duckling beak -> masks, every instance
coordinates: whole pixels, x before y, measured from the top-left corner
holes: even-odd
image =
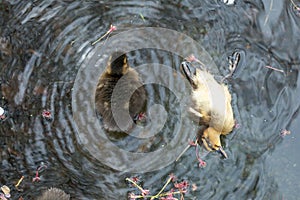
[[[184,74],[187,78],[190,83],[193,83],[193,79],[192,79],[196,71],[196,68],[192,66],[193,65],[189,62],[185,61],[181,63],[181,66]]]
[[[228,158],[227,154],[221,146],[217,151],[218,152],[223,156],[226,158]]]

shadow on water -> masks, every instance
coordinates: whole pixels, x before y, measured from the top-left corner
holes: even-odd
[[[126,199],[128,191],[135,191],[125,183],[125,178],[137,175],[141,176],[144,187],[156,193],[171,173],[196,185],[197,189],[186,194],[186,199],[298,199],[300,159],[297,150],[300,139],[298,135],[300,129],[297,123],[300,119],[299,112],[300,84],[298,75],[300,64],[299,58],[300,46],[294,41],[299,41],[299,16],[289,1],[266,0],[258,1],[238,1],[234,6],[227,6],[218,1],[108,1],[24,1],[10,0],[12,1],[0,1],[0,69],[1,99],[0,106],[7,110],[7,119],[0,124],[0,144],[1,148],[0,161],[0,184],[11,187],[12,199],[33,199],[46,188],[55,186],[63,189],[75,199]],[[76,135],[76,125],[72,116],[72,95],[73,85],[78,71],[94,47],[89,44],[109,29],[110,23],[117,26],[117,33],[137,27],[163,27],[187,34],[202,45],[219,67],[220,76],[227,74],[228,58],[234,51],[240,52],[241,58],[234,76],[228,82],[232,93],[234,113],[239,127],[222,140],[230,158],[223,160],[215,153],[211,153],[206,156],[207,167],[199,170],[193,151],[189,149],[178,163],[173,163],[161,170],[147,173],[133,174],[115,171],[104,165],[83,149]],[[158,52],[150,50],[139,55],[131,52],[129,59],[133,65],[143,63],[145,58],[169,65],[176,69],[181,61],[167,53],[161,54],[163,58],[159,59]],[[170,105],[178,103],[167,89],[153,87],[156,98],[163,102],[168,99]],[[171,137],[172,126],[165,126],[166,135],[154,142],[156,147],[168,142],[164,137]],[[36,169],[43,162],[48,166],[40,174],[41,182],[32,182]],[[48,120],[40,116],[44,109],[52,112],[52,120]],[[14,186],[21,176],[26,176],[20,186],[21,191],[17,191]],[[279,133],[285,129],[290,130],[292,134],[282,138]],[[283,70],[279,72],[265,67],[269,66]],[[177,111],[169,112],[178,116]],[[177,123],[171,119],[169,123]]]

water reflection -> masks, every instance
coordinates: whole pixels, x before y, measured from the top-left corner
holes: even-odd
[[[75,135],[76,129],[72,116],[71,95],[74,82],[78,71],[94,47],[89,44],[106,32],[112,23],[118,27],[116,33],[136,27],[151,26],[168,28],[187,34],[197,41],[201,42],[219,67],[220,75],[227,74],[227,57],[237,50],[242,53],[241,60],[234,77],[228,82],[234,97],[233,104],[235,116],[241,127],[222,140],[230,158],[224,161],[216,154],[212,153],[205,157],[208,166],[202,170],[197,167],[194,151],[190,150],[176,163],[156,172],[140,174],[144,181],[143,186],[156,192],[171,172],[197,185],[197,190],[188,192],[185,199],[296,199],[297,192],[292,184],[299,175],[299,160],[295,150],[300,138],[295,135],[299,129],[296,123],[299,118],[299,46],[295,43],[299,37],[299,18],[289,1],[284,2],[274,1],[271,8],[270,1],[254,1],[238,2],[233,6],[227,6],[218,1],[121,1],[89,2],[75,1],[0,1],[0,42],[1,106],[7,110],[9,117],[0,124],[0,139],[1,152],[0,183],[11,187],[13,199],[33,199],[46,188],[54,185],[63,189],[76,199],[124,199],[130,189],[124,180],[131,174],[114,171],[100,163],[79,145]],[[41,183],[32,183],[35,171],[42,161],[49,167],[40,173]],[[44,109],[52,111],[53,121],[45,120],[41,115]],[[21,185],[22,191],[17,191],[13,186],[22,175],[26,176]],[[167,55],[163,61],[174,66],[180,62]],[[291,130],[292,134],[283,139],[279,135],[281,129]],[[144,58],[142,53],[140,57],[132,55],[132,62],[141,62]],[[284,74],[264,67],[271,66],[284,71]]]

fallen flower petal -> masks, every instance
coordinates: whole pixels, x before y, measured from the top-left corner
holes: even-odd
[[[34,177],[32,180],[32,182],[39,182],[40,181],[40,177]]]
[[[146,195],[150,194],[150,190],[145,190],[145,189],[140,192],[142,192],[142,196],[146,196]]]
[[[285,129],[281,131],[280,135],[284,137],[284,136],[292,134],[291,133],[291,131],[289,131]]]
[[[42,113],[42,116],[46,119],[52,119],[52,115],[50,111],[46,110],[45,109]]]
[[[168,176],[170,176],[172,182],[173,182],[177,180],[177,177],[172,173]]]
[[[130,200],[134,200],[138,197],[133,193],[129,193],[128,196],[128,197]]]
[[[7,199],[2,192],[1,194],[0,192],[0,199],[3,200],[7,200]]]

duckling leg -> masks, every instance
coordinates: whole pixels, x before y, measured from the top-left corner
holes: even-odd
[[[212,151],[212,149],[209,141],[208,140],[208,131],[206,131],[207,129],[203,131],[202,136],[202,140],[201,138],[202,142],[202,143],[207,151]]]
[[[240,53],[236,52],[234,52],[233,55],[228,58],[229,62],[229,69],[230,73],[225,76],[222,80],[221,82],[223,83],[225,80],[226,79],[232,77],[232,76],[235,71],[240,59]]]

